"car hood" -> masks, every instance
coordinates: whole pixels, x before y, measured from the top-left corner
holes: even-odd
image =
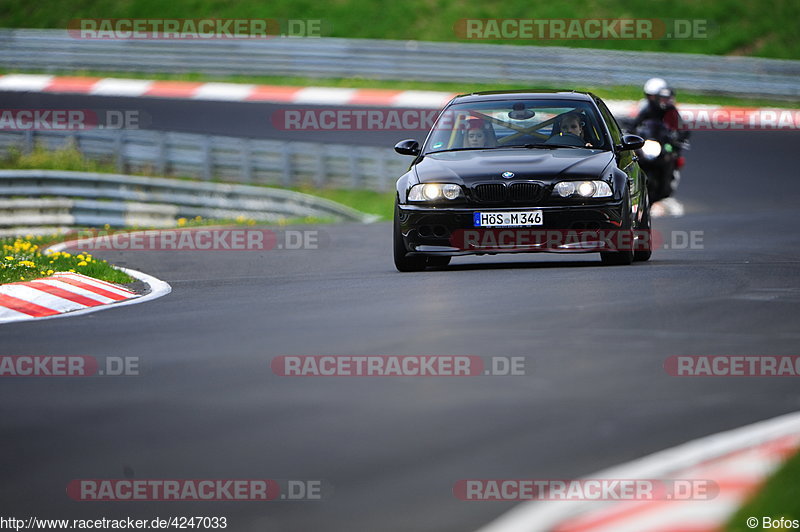
[[[544,181],[552,181],[569,177],[601,176],[604,170],[614,159],[614,152],[606,151],[598,152],[586,149],[574,149],[567,148],[555,150],[529,149],[506,149],[474,150],[443,152],[426,155],[414,168],[419,182],[449,182],[468,185],[474,182],[508,182],[533,179]],[[510,172],[515,175],[509,179],[501,177],[504,172]]]

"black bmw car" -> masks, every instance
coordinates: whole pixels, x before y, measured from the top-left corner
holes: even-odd
[[[422,146],[414,139],[401,141],[394,148],[399,153],[415,157],[407,173],[398,179],[394,226],[394,262],[399,271],[418,271],[430,266],[444,267],[456,255],[534,252],[544,251],[570,253],[599,252],[604,264],[628,264],[649,259],[651,252],[649,207],[645,175],[640,169],[633,152],[644,144],[640,137],[622,134],[617,123],[602,100],[591,93],[506,91],[477,93],[455,97],[444,108]]]

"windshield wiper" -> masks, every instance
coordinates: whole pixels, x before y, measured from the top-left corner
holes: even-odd
[[[425,155],[437,153],[452,152],[457,151],[480,150],[493,149],[489,147],[463,147],[461,148],[455,148],[440,150],[429,151],[425,153]]]
[[[561,148],[575,148],[580,149],[585,147],[579,146],[570,145],[552,144],[527,144],[523,145],[508,146],[514,148],[537,149],[539,148],[544,149],[549,149],[551,150]]]

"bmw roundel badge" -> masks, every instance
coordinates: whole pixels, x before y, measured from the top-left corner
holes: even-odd
[[[503,178],[509,179],[514,177],[515,175],[513,172],[507,171],[501,174]]]

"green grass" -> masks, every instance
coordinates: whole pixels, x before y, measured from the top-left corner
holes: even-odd
[[[740,55],[800,59],[800,41],[796,37],[800,13],[800,3],[795,0],[766,0],[747,2],[736,0],[614,0],[575,2],[532,2],[528,0],[486,0],[482,2],[463,0],[408,0],[402,3],[383,0],[336,0],[329,2],[306,0],[272,0],[268,2],[231,2],[227,0],[177,0],[170,2],[155,0],[79,0],[68,2],[61,0],[4,0],[0,5],[0,27],[65,28],[72,18],[250,18],[323,20],[323,36],[357,38],[439,41],[461,41],[455,34],[454,25],[463,18],[522,18],[526,19],[595,18],[700,19],[711,21],[716,30],[709,39],[623,40],[551,40],[547,41],[505,40],[479,41],[489,43],[550,45],[615,49]]]
[[[323,189],[303,187],[296,187],[290,189],[304,193],[319,196],[348,206],[364,213],[378,215],[381,220],[390,220],[393,216],[395,191],[381,192],[366,190],[338,189]]]
[[[495,90],[536,89],[564,89],[593,92],[602,98],[608,100],[639,100],[642,96],[642,89],[641,85],[617,86],[584,85],[566,87],[532,81],[530,84],[513,84],[505,83],[464,85],[463,83],[375,80],[360,78],[310,78],[275,76],[237,76],[215,77],[196,73],[180,74],[92,71],[82,70],[76,71],[70,70],[59,73],[71,75],[94,77],[109,77],[204,82],[208,81],[287,86],[314,86],[356,88],[369,88],[399,90],[429,90],[456,93],[462,93]],[[800,101],[791,101],[762,98],[750,98],[734,97],[721,94],[696,93],[679,90],[678,97],[679,104],[713,104],[748,107],[769,107],[800,108]],[[19,73],[42,73],[42,71],[0,69],[0,74]],[[48,70],[47,74],[58,74],[57,70]]]
[[[116,173],[116,168],[112,163],[87,159],[80,153],[72,142],[68,142],[65,146],[56,150],[49,150],[38,143],[29,154],[16,147],[11,147],[0,159],[0,169],[11,169],[30,170],[34,169],[91,172]]]
[[[792,528],[773,527],[762,528],[762,517],[768,517],[774,519],[800,520],[800,457],[799,453],[791,458],[770,478],[762,489],[747,503],[737,511],[729,521],[725,530],[729,532],[743,532],[755,530],[788,530]],[[756,517],[759,523],[757,528],[749,528],[746,523],[749,517]]]
[[[0,284],[6,283],[26,281],[47,276],[55,272],[75,272],[106,281],[123,284],[133,282],[132,278],[108,264],[105,260],[94,259],[90,253],[74,254],[58,252],[50,255],[45,255],[40,252],[49,245],[65,238],[64,234],[51,236],[31,236],[16,238],[0,238],[0,248],[2,252],[0,259]]]

